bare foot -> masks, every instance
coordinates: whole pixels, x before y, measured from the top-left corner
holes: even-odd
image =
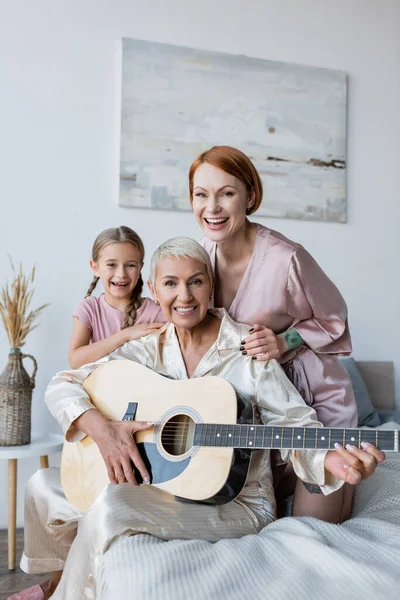
[[[42,584],[40,584],[40,586],[43,592],[44,596],[44,600],[48,600],[54,593],[56,589],[61,578],[62,572],[63,571],[56,571],[58,572],[53,572],[51,578]]]
[[[51,580],[52,579],[48,580],[42,584],[40,584],[40,586],[43,592],[44,596],[44,600],[48,600],[51,597],[55,590],[51,584]]]

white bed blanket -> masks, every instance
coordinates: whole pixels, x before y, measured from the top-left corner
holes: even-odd
[[[166,542],[147,535],[124,536],[115,541],[103,556],[97,583],[97,600],[240,600],[248,598],[256,600],[400,600],[400,455],[389,455],[385,463],[377,468],[375,475],[357,487],[352,518],[341,526],[328,524],[313,518],[284,518],[268,526],[258,534],[235,540],[223,540],[213,544],[199,540]]]

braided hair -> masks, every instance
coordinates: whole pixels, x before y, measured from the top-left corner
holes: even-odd
[[[124,329],[128,327],[133,326],[135,323],[137,311],[141,304],[142,300],[141,294],[143,289],[143,280],[141,274],[137,283],[131,294],[130,300],[125,309],[125,315],[123,323],[121,329]]]
[[[103,249],[110,244],[124,242],[128,242],[135,246],[141,253],[143,263],[144,257],[144,246],[142,241],[138,234],[128,227],[124,226],[114,228],[110,228],[103,231],[98,235],[93,245],[92,252],[92,258],[93,262],[97,262]],[[131,293],[130,299],[125,309],[125,314],[123,323],[121,329],[133,326],[135,322],[138,308],[141,306],[142,300],[143,280],[141,274],[136,285]],[[94,275],[85,297],[90,296],[94,290],[100,278]]]

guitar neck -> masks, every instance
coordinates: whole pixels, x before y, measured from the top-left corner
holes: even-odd
[[[327,428],[328,427],[285,427],[260,425],[196,424],[194,434],[193,445],[198,446],[243,448],[256,449],[315,449],[327,450],[334,449],[336,442],[345,447],[347,443],[360,448],[362,442],[368,442],[385,452],[399,452],[399,431],[393,430]]]

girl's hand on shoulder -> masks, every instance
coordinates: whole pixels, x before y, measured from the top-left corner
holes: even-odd
[[[165,325],[165,323],[155,322],[154,323],[140,324],[135,325],[122,330],[126,336],[126,341],[135,340],[148,335],[155,332],[163,326]]]
[[[326,471],[350,484],[355,485],[368,478],[375,470],[378,464],[385,460],[385,454],[369,443],[363,442],[362,449],[348,444],[345,449],[339,444],[335,445],[336,449],[327,452],[324,465]]]
[[[277,359],[288,349],[285,341],[282,337],[278,336],[270,329],[262,325],[254,324],[252,328],[248,331],[251,335],[247,337],[241,342],[240,350],[244,356],[251,357],[255,360],[264,361],[272,359]]]

